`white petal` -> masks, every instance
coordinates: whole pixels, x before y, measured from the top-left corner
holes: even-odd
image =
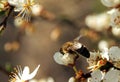
[[[105,48],[103,49],[101,55],[102,53],[102,58],[104,59],[105,57],[108,61],[109,60],[108,49],[109,48]]]
[[[27,80],[29,73],[29,67],[27,66],[25,66],[23,70],[23,73],[21,77],[22,80]]]
[[[96,70],[91,73],[92,78],[91,78],[90,82],[100,82],[103,76],[102,75],[101,71],[100,70]]]
[[[30,74],[28,76],[28,80],[32,79],[36,74],[40,66],[39,64],[34,71]]]
[[[103,82],[118,82],[119,78],[120,71],[116,70],[112,70],[108,71],[103,80]]]
[[[59,53],[61,52],[56,52],[53,57],[56,63],[63,65],[64,65],[63,61],[62,60],[63,54]]]
[[[108,54],[109,52],[109,56],[112,60],[113,61],[119,61],[120,59],[120,48],[116,46],[114,46],[110,48]]]

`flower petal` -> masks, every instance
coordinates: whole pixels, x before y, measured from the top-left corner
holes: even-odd
[[[102,75],[101,71],[100,70],[96,70],[91,73],[92,78],[88,81],[91,82],[100,82],[103,76]]]
[[[116,70],[112,70],[108,71],[103,80],[103,82],[118,82],[119,78],[120,71]]]
[[[111,60],[114,61],[119,61],[120,59],[120,48],[116,46],[114,46],[110,48],[108,53]]]
[[[27,66],[25,66],[23,70],[23,73],[21,79],[23,80],[27,80],[29,73],[29,67]]]
[[[29,74],[27,79],[29,80],[33,78],[36,74],[40,66],[39,64],[34,71],[30,74]]]
[[[62,60],[63,54],[59,53],[61,52],[56,52],[53,57],[56,63],[63,65],[64,65],[64,62]]]

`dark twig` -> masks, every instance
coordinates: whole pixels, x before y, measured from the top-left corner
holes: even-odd
[[[13,6],[9,6],[11,7],[9,8],[7,16],[6,15],[4,19],[0,24],[1,29],[2,28],[1,30],[4,30],[6,28],[7,22],[8,19],[10,15],[14,8]]]

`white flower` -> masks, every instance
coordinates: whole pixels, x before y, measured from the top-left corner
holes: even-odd
[[[92,69],[90,70],[93,71],[100,68],[100,67],[105,65],[107,61],[109,61],[108,49],[106,48],[105,47],[101,53],[99,52],[90,52],[90,58],[87,59],[87,61],[89,65],[88,69]]]
[[[114,7],[120,4],[120,0],[101,0],[102,4],[108,7]]]
[[[54,56],[53,56],[56,63],[63,65],[67,65],[65,66],[69,65],[73,65],[75,63],[76,55],[67,53],[65,54],[61,54],[60,52],[56,52]]]
[[[14,72],[10,79],[10,82],[25,82],[32,79],[36,74],[40,66],[41,65],[38,65],[35,70],[31,73],[29,75],[30,70],[29,72],[29,67],[27,66],[24,67],[23,72],[21,68],[22,67],[17,67],[15,74]]]
[[[34,5],[36,5],[34,0],[8,0],[8,3],[11,5],[15,6],[15,7],[14,11],[19,12],[18,16],[20,16],[26,20],[27,21],[29,21],[31,17],[31,14],[35,11],[31,11],[34,9]]]
[[[120,35],[120,28],[118,28],[114,27],[113,29],[112,27],[112,31],[113,35],[119,37]]]
[[[118,9],[113,9],[109,11],[108,14],[110,14],[110,18],[111,16],[110,21],[110,25],[113,27],[118,27],[119,29],[120,25],[120,10]]]
[[[88,15],[85,20],[85,22],[88,27],[97,31],[102,31],[106,29],[108,29],[110,21],[110,19],[109,15],[105,13],[100,13],[102,14],[92,15]]]
[[[119,78],[120,71],[118,70],[112,69],[110,70],[105,74],[100,71],[101,70],[96,70],[91,73],[91,78],[88,79],[88,82],[102,82],[100,81],[105,82],[118,82]]]

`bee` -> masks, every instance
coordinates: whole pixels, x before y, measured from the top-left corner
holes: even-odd
[[[81,43],[78,41],[78,38],[73,41],[70,41],[63,44],[63,45],[60,49],[60,53],[64,54],[68,53],[73,54],[81,55],[87,58],[91,57],[90,56],[90,53],[88,49],[85,47],[87,46],[85,46]]]
[[[74,66],[76,61],[79,56],[80,55],[85,56],[83,57],[89,58],[90,56],[89,50],[82,44],[79,42],[80,37],[78,37],[78,38],[72,41],[69,41],[63,44],[59,51],[55,53],[53,57],[56,63],[67,66],[70,65],[70,66]]]

